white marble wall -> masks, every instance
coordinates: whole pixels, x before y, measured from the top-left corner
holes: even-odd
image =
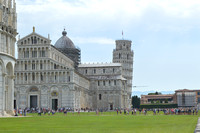
[[[3,82],[4,84],[3,79],[3,66],[0,61],[0,113],[3,112],[3,90],[4,92],[3,86]]]
[[[5,115],[9,114],[13,115],[14,103],[14,69],[15,59],[9,56],[0,53],[0,115]]]
[[[124,87],[123,83],[123,81],[125,85],[126,83],[123,78],[122,75],[122,68],[121,64],[115,63],[117,64],[111,63],[112,64],[107,63],[103,64],[87,64],[79,65],[79,72],[83,74],[85,76],[90,79],[90,91],[89,89],[92,98],[91,103],[92,101],[92,108],[95,109],[111,110],[110,105],[112,105],[112,110],[116,109],[117,108],[128,108],[128,104],[126,103],[127,99],[125,98],[123,98],[124,92],[125,92],[127,96],[127,89],[126,85]]]

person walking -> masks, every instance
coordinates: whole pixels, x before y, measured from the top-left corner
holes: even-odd
[[[24,116],[26,116],[26,107],[24,110]]]

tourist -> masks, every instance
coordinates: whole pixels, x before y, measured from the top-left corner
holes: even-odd
[[[124,115],[126,115],[126,109],[124,109]]]
[[[142,110],[140,109],[139,109],[139,113],[140,115]]]
[[[49,108],[48,113],[49,116],[51,112]]]
[[[65,108],[64,113],[64,115],[67,115],[67,110]]]
[[[52,115],[53,115],[57,112],[55,110],[52,110]]]
[[[46,113],[46,110],[47,109],[43,108],[43,115],[47,114]]]
[[[21,108],[20,107],[19,112],[19,113],[21,117],[23,112]]]
[[[142,111],[145,116],[145,109],[142,110],[144,111]]]
[[[24,116],[26,116],[26,107],[24,110]]]
[[[18,116],[17,109],[14,109],[15,115],[16,116]]]
[[[78,109],[78,115],[80,115],[80,109]]]
[[[38,115],[41,116],[41,111],[42,110],[38,109]]]
[[[154,114],[155,116],[156,114],[156,109],[153,110]]]
[[[101,109],[101,116],[103,113],[103,109]]]
[[[99,115],[98,109],[96,109],[96,115]]]
[[[147,109],[144,109],[144,115],[148,114],[147,113]]]
[[[134,110],[134,114],[136,115],[137,111],[136,107]]]

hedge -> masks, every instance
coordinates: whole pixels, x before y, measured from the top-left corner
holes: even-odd
[[[154,108],[176,108],[179,106],[176,104],[141,104],[140,107],[141,108],[151,109]]]

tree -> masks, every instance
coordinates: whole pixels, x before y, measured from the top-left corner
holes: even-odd
[[[154,102],[152,98],[151,101],[152,105]]]
[[[158,100],[157,99],[156,104],[159,104],[161,102]]]
[[[159,92],[156,91],[155,93],[148,93],[148,95],[161,95],[163,93]]]
[[[139,108],[140,106],[140,97],[136,96],[132,96],[132,102],[133,108]]]
[[[168,99],[165,99],[165,103],[168,103]]]

